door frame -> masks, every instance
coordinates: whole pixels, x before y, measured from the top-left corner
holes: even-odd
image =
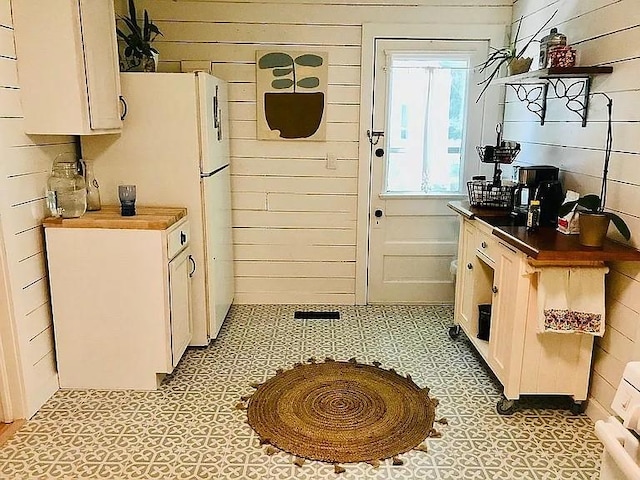
[[[372,129],[373,113],[375,53],[376,41],[381,39],[416,40],[447,40],[488,41],[489,45],[498,48],[508,44],[508,30],[510,23],[502,24],[363,24],[362,31],[361,70],[361,85],[359,139],[358,193],[357,206],[355,300],[355,304],[362,305],[367,304],[368,292],[368,273],[370,210],[372,154],[372,146],[367,137],[367,130]],[[504,89],[488,88],[482,99],[484,103],[483,113],[482,138],[491,142],[495,141],[495,125],[501,117],[503,105]]]

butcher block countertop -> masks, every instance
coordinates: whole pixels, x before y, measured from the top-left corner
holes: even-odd
[[[495,225],[495,220],[508,216],[508,212],[501,210],[471,207],[468,202],[454,201],[447,205],[457,213],[468,219],[479,219],[493,227],[492,234],[534,259],[541,262],[623,261],[640,261],[640,251],[607,239],[602,249],[579,245],[578,235],[567,235],[557,232],[553,227],[540,227],[536,232],[528,232],[525,226],[505,225]]]
[[[154,207],[136,206],[136,215],[125,217],[120,215],[120,206],[108,205],[97,211],[86,212],[81,218],[60,218],[48,217],[43,220],[43,226],[47,228],[84,228],[117,229],[158,230],[165,230],[187,215],[187,208],[166,207]]]

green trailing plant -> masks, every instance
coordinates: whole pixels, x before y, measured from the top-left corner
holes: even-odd
[[[480,73],[490,72],[486,78],[477,85],[484,85],[476,101],[477,103],[493,80],[498,76],[503,65],[508,66],[513,60],[521,58],[531,44],[542,30],[547,27],[558,11],[556,10],[551,16],[536,32],[524,45],[522,48],[518,49],[517,46],[519,39],[520,30],[522,25],[523,17],[519,18],[517,30],[512,43],[507,47],[497,48],[491,47],[491,52],[489,56],[483,63],[478,66]]]
[[[607,97],[608,101],[608,122],[607,137],[605,149],[605,155],[603,167],[603,172],[600,195],[592,194],[588,194],[581,197],[577,200],[564,203],[559,210],[559,216],[565,216],[575,208],[580,212],[596,214],[601,214],[607,216],[625,240],[629,240],[631,236],[631,232],[623,219],[615,213],[604,210],[606,201],[608,169],[613,142],[612,125],[612,116],[613,100],[603,93],[598,93]]]
[[[158,50],[151,45],[157,36],[163,36],[158,28],[150,19],[147,10],[144,10],[142,26],[138,22],[134,0],[129,0],[128,5],[129,9],[128,16],[117,16],[127,28],[128,32],[116,27],[117,35],[125,42],[125,47],[123,53],[125,58],[124,69],[130,70],[139,66],[143,61],[143,59],[152,57],[152,54],[157,54]]]
[[[286,53],[279,52],[267,53],[259,59],[258,65],[260,69],[272,69],[272,74],[276,77],[271,84],[272,88],[279,90],[288,89],[293,87],[293,92],[296,92],[297,87],[310,89],[318,87],[320,83],[319,78],[314,76],[306,77],[299,79],[297,77],[296,65],[308,67],[318,67],[322,65],[323,61],[322,57],[312,54],[304,54],[296,57],[295,59]]]

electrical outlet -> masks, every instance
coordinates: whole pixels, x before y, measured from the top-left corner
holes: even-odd
[[[326,168],[332,170],[336,170],[337,168],[337,157],[336,155],[332,153],[328,153],[326,157]]]

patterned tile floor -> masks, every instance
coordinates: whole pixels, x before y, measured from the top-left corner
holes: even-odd
[[[234,306],[217,340],[207,348],[190,348],[172,376],[155,392],[65,390],[57,392],[29,422],[0,450],[0,479],[38,478],[169,479],[430,479],[597,479],[601,446],[586,415],[573,416],[566,408],[567,400],[534,398],[522,401],[516,413],[509,417],[497,415],[494,407],[502,388],[463,336],[452,342],[446,333],[452,317],[451,306],[311,307],[315,310],[340,310],[340,320],[294,320],[293,311],[311,308],[303,306]],[[290,454],[265,455],[242,412],[233,409],[240,396],[253,391],[247,384],[271,377],[277,369],[312,357],[345,360],[354,356],[361,362],[381,361],[386,366],[411,375],[419,386],[429,386],[433,395],[441,401],[437,414],[450,420],[440,439],[428,439],[430,453],[412,452],[403,455],[404,466],[394,466],[385,461],[377,470],[367,464],[348,464],[346,474],[335,476],[332,466],[310,461],[301,468],[294,466]]]

